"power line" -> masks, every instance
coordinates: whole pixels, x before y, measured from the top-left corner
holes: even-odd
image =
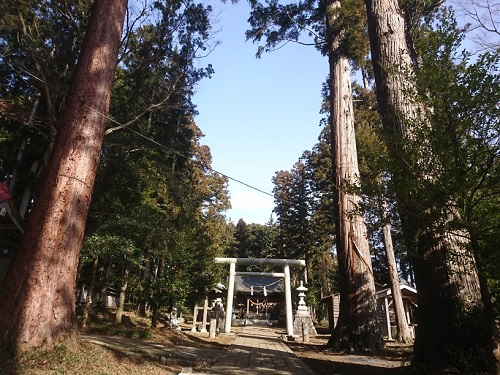
[[[141,133],[134,130],[129,127],[125,127],[124,129],[129,131],[155,144],[160,147],[164,148],[164,149],[172,152],[179,156],[184,158],[189,159],[189,157],[158,142],[153,139],[146,136]],[[270,196],[274,198],[274,195],[244,182],[228,175],[215,169],[208,165],[207,168],[216,173],[230,180],[234,181],[252,189],[264,194]]]
[[[83,103],[82,105],[113,123],[145,139],[154,144],[179,156],[189,160],[189,157],[170,147],[166,146],[151,138],[133,129],[129,126],[123,126],[123,124],[111,117],[101,112],[94,108]],[[250,184],[237,179],[215,169],[210,166],[205,166],[210,170],[230,180],[238,183],[265,195],[275,198],[273,194],[269,193]],[[19,69],[27,75],[47,85],[64,96],[75,100],[75,98],[48,83],[46,83],[41,79],[32,73],[20,67],[17,69]],[[281,198],[282,201],[295,204],[292,200]],[[335,218],[335,216],[325,212],[324,214],[326,217]],[[297,207],[309,209],[311,208],[303,205],[297,205]],[[12,64],[8,63],[14,70],[16,69]],[[30,84],[23,79],[28,86]],[[195,160],[195,162],[202,163]]]
[[[123,129],[125,129],[143,138],[156,145],[177,155],[186,159],[190,159],[189,157],[169,147],[164,145],[149,137],[139,132],[132,129],[128,126],[125,126],[121,123],[108,115],[101,112],[94,108],[83,103],[82,105],[88,109],[94,112],[103,117],[107,120],[119,126],[123,126]],[[258,192],[274,198],[274,195],[256,187],[250,184],[237,179],[215,169],[210,166],[207,166],[208,169],[230,180],[252,189]],[[32,73],[20,67],[18,67],[22,72],[36,80],[48,85],[50,87],[65,96],[74,100],[76,99],[72,97],[69,94],[62,91],[56,87],[50,84],[43,81],[43,80]],[[9,64],[13,69],[17,69],[13,65],[9,63]]]

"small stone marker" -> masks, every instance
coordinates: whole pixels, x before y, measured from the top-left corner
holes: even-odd
[[[217,322],[215,318],[211,318],[210,321],[210,328],[209,337],[211,338],[215,338],[216,336]]]

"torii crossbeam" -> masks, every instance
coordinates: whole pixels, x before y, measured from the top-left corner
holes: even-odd
[[[290,267],[305,267],[305,260],[255,258],[215,258],[215,263],[222,264],[229,264],[230,266],[229,278],[227,296],[225,327],[225,333],[230,333],[233,308],[234,286],[236,271],[236,264],[241,265],[260,265],[283,266],[284,270],[283,273],[257,273],[263,276],[284,277],[285,288],[286,322],[287,335],[292,338],[293,334],[293,327],[292,304],[290,278]],[[251,273],[238,272],[241,274],[256,274],[255,272]]]

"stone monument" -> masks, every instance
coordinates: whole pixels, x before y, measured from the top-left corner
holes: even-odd
[[[295,337],[301,337],[304,342],[309,342],[309,335],[316,335],[317,333],[315,328],[308,308],[304,299],[306,295],[305,292],[309,289],[303,286],[303,281],[301,281],[300,286],[296,289],[299,293],[299,301],[297,310],[294,321],[293,328]]]

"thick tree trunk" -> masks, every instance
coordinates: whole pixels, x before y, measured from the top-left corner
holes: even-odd
[[[160,258],[157,269],[155,273],[155,287],[153,295],[152,309],[152,313],[151,326],[157,328],[158,321],[160,314],[161,307],[158,302],[161,291],[161,283],[160,279],[164,276],[164,261]]]
[[[485,317],[476,265],[472,253],[466,249],[466,233],[448,228],[456,212],[451,209],[429,208],[422,210],[414,200],[408,199],[410,192],[406,189],[397,189],[405,235],[414,255],[415,276],[418,292],[418,318],[413,361],[440,368],[454,367],[466,371],[491,370],[494,361],[492,340]],[[398,169],[394,174],[396,189],[403,180],[432,179],[432,172],[425,172],[432,162],[432,153],[427,144],[420,144],[419,155],[426,155],[415,161],[415,166],[424,171],[421,175],[415,175],[407,161],[411,159],[405,153],[417,126],[432,126],[425,118],[421,109],[409,95],[417,91],[412,76],[412,65],[405,38],[403,13],[400,9],[397,0],[365,0],[367,11],[372,58],[377,88],[377,97],[384,127],[388,135],[388,145],[394,159],[399,160]],[[433,215],[433,221],[428,220]]]
[[[128,277],[129,271],[125,269],[123,276],[122,285],[121,283],[119,297],[116,314],[115,315],[115,323],[117,324],[121,324],[124,310],[124,307],[126,292],[128,285]]]
[[[335,208],[336,240],[340,286],[340,305],[339,318],[333,334],[327,345],[342,349],[371,350],[379,349],[381,345],[381,336],[376,323],[376,301],[374,277],[371,262],[371,257],[364,218],[360,210],[362,199],[357,192],[360,183],[355,136],[350,70],[348,58],[339,53],[340,35],[330,41],[329,63],[330,67],[330,89],[331,136],[336,202]],[[329,7],[340,7],[340,2],[332,2]],[[329,26],[332,20],[327,19]]]
[[[144,286],[150,271],[150,258],[149,251],[146,249],[144,259],[144,269],[142,270],[140,282],[141,292],[139,293],[137,307],[136,306],[137,313],[141,316],[146,317],[146,307],[147,299],[144,290]]]
[[[155,305],[154,306],[152,310],[151,326],[154,328],[156,328],[158,324],[158,322],[160,315],[160,307],[159,307]]]
[[[116,64],[127,0],[96,0],[64,114],[61,120],[53,151],[21,246],[0,289],[0,337],[4,344],[15,351],[21,351],[40,346],[49,349],[62,342],[74,347],[77,337],[75,311],[75,287],[77,267],[86,218],[93,188],[104,132],[105,116],[108,112],[112,85]]]
[[[408,323],[406,317],[399,281],[399,277],[395,258],[391,232],[391,226],[386,216],[386,210],[387,210],[385,201],[383,201],[381,209],[384,223],[383,228],[383,233],[389,277],[397,328],[396,342],[409,343],[413,341]]]

